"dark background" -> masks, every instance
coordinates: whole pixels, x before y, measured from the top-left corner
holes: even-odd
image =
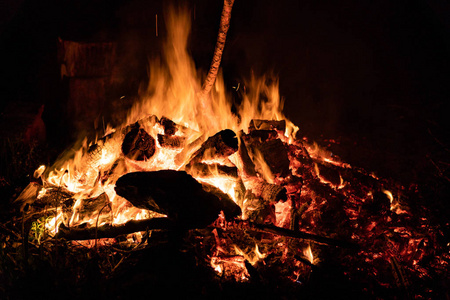
[[[229,88],[236,82],[249,77],[252,72],[258,75],[273,72],[279,76],[281,94],[285,99],[285,113],[300,129],[300,133],[327,146],[327,138],[338,141],[330,149],[351,163],[407,183],[420,181],[431,173],[447,182],[448,156],[447,112],[446,107],[449,96],[450,4],[443,0],[381,1],[352,0],[346,1],[300,1],[236,0],[222,63],[225,78]],[[10,103],[25,103],[35,107],[45,103],[43,118],[47,128],[47,141],[64,149],[74,135],[67,132],[67,122],[64,118],[65,92],[60,80],[59,67],[56,58],[56,38],[80,41],[118,41],[118,62],[124,81],[111,93],[112,101],[121,95],[137,93],[139,87],[146,79],[148,58],[160,55],[160,43],[164,36],[164,8],[168,1],[80,0],[57,1],[53,0],[32,1],[0,0],[0,11],[0,93],[2,118],[8,118]],[[187,3],[194,16],[190,50],[199,69],[208,70],[215,42],[222,5],[222,1],[192,0]],[[155,13],[159,20],[159,37],[155,35]]]

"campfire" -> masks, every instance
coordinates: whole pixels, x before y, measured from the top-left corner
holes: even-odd
[[[149,86],[141,101],[133,106],[122,125],[108,128],[105,133],[94,140],[85,139],[58,159],[53,166],[41,166],[34,172],[33,179],[16,201],[22,214],[13,222],[22,228],[22,237],[27,251],[34,247],[41,252],[54,253],[64,245],[66,254],[75,257],[81,252],[96,253],[100,272],[105,278],[114,277],[133,253],[151,253],[155,247],[166,245],[175,251],[188,251],[195,259],[195,265],[207,271],[212,282],[235,285],[276,283],[298,296],[298,291],[313,295],[307,288],[318,274],[326,272],[329,265],[339,264],[345,277],[361,295],[385,294],[394,289],[396,297],[409,297],[426,288],[410,284],[432,278],[434,270],[446,270],[449,255],[436,250],[436,237],[425,215],[412,215],[408,199],[414,195],[414,189],[377,176],[371,172],[351,165],[302,135],[302,131],[282,114],[283,102],[278,93],[278,81],[273,78],[252,78],[240,92],[242,103],[232,103],[220,75],[206,91],[186,50],[190,19],[185,14],[175,11],[168,18],[168,39],[166,43],[165,64],[151,65]]]

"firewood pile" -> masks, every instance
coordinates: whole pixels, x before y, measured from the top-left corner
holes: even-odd
[[[15,237],[28,253],[34,251],[52,253],[64,246],[68,255],[94,249],[102,278],[116,278],[134,253],[151,253],[163,244],[173,251],[186,251],[195,257],[195,266],[207,271],[210,280],[224,288],[225,284],[281,285],[294,294],[307,291],[311,297],[315,295],[307,287],[315,285],[317,274],[327,279],[329,265],[339,265],[344,278],[358,291],[358,296],[395,292],[396,297],[409,297],[425,290],[424,286],[410,284],[414,282],[428,283],[434,272],[444,272],[448,265],[448,254],[437,248],[438,233],[434,232],[425,215],[412,215],[408,198],[414,197],[415,191],[346,164],[333,154],[298,136],[291,140],[285,136],[286,122],[282,120],[251,120],[247,132],[226,129],[206,137],[165,117],[149,116],[99,139],[76,157],[78,163],[75,169],[61,167],[55,171],[36,170],[34,179],[18,198],[21,214],[11,223],[20,229]]]

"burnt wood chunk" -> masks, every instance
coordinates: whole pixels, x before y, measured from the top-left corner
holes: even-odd
[[[169,119],[165,117],[162,117],[160,121],[160,124],[163,126],[164,130],[164,135],[171,136],[175,134],[177,130],[177,128],[176,123]]]
[[[287,149],[281,140],[275,139],[276,140],[271,140],[261,144],[261,145],[257,146],[257,150],[261,153],[265,161],[269,167],[272,174],[283,176],[283,177],[289,175],[290,171],[289,170],[290,162],[288,156]]]
[[[242,130],[239,133],[239,146],[237,159],[239,160],[238,164],[240,169],[243,173],[244,176],[251,177],[256,177],[256,175],[255,166],[248,153],[247,147],[245,143],[243,138],[244,134]]]
[[[238,150],[238,140],[235,133],[229,129],[220,131],[213,136],[209,137],[195,153],[191,157],[191,162],[202,162],[202,160],[218,158],[224,158],[234,153]]]
[[[276,139],[278,136],[278,135],[277,131],[273,130],[253,130],[248,134],[248,138],[251,140],[255,140],[257,141],[264,142],[268,140]]]
[[[179,136],[167,135],[157,134],[158,143],[159,143],[161,147],[172,149],[175,149],[183,147],[185,145],[186,139],[187,138]]]
[[[229,217],[235,217],[236,211],[240,212],[240,208],[230,198],[219,197],[212,193],[205,191],[200,183],[184,171],[166,170],[151,172],[139,172],[129,173],[119,178],[116,183],[115,190],[118,195],[123,197],[137,207],[154,211],[168,215],[169,218],[175,221],[178,226],[186,228],[203,228],[210,224],[217,218],[220,211],[224,211],[225,215]]]
[[[286,121],[284,120],[267,120],[253,119],[252,121],[251,119],[249,126],[249,130],[250,132],[256,130],[274,130],[284,132],[286,128]]]
[[[264,181],[261,181],[255,178],[255,180],[246,182],[246,187],[248,191],[249,189],[255,197],[260,198],[265,202],[274,202],[283,201],[287,200],[287,193],[286,188],[278,185],[269,183]]]
[[[234,166],[229,166],[218,164],[195,163],[191,163],[186,165],[185,169],[187,173],[193,176],[205,178],[212,177],[217,175],[222,176],[226,176],[236,178],[238,177],[238,169]]]
[[[122,151],[126,157],[131,159],[140,161],[149,159],[154,155],[156,148],[156,143],[154,138],[150,135],[143,129],[138,126],[140,125],[135,125],[133,129],[132,129],[126,134],[122,144]]]

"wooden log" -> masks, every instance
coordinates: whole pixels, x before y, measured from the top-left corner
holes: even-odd
[[[57,233],[55,236],[56,239],[76,240],[82,240],[106,238],[114,238],[120,235],[143,231],[160,229],[161,230],[168,230],[175,227],[173,221],[167,218],[151,218],[153,219],[137,220],[131,220],[123,224],[117,225],[105,225],[97,227],[76,227],[68,228],[62,224],[59,228]]]
[[[248,140],[252,142],[255,141],[260,143],[265,142],[269,140],[275,139],[279,136],[278,135],[277,131],[273,130],[252,130],[247,136]]]
[[[141,129],[137,123],[130,131],[126,134],[122,144],[122,151],[126,157],[131,159],[140,161],[149,159],[153,156],[156,150],[156,143],[154,138],[150,135],[142,128]]]
[[[261,144],[255,148],[261,153],[264,160],[267,164],[272,174],[277,175],[284,177],[290,174],[290,169],[289,171],[290,164],[289,157],[288,159],[287,149],[283,142],[280,139],[270,140]]]
[[[217,175],[222,176],[226,176],[234,178],[238,178],[238,171],[237,167],[233,166],[228,166],[220,164],[192,163],[185,166],[185,171],[192,176],[196,177],[205,178],[217,176]]]
[[[261,223],[261,224],[270,223],[274,224],[276,221],[275,208],[273,203],[267,202],[261,199],[256,197],[248,190],[242,206],[243,210],[243,219],[248,220],[252,222]]]
[[[160,146],[164,148],[175,149],[184,147],[186,141],[186,137],[178,136],[157,134],[157,139]]]
[[[190,163],[201,162],[204,160],[210,159],[225,158],[234,153],[238,150],[238,140],[235,133],[231,130],[228,129],[220,131],[213,136],[209,137],[195,153],[191,156]]]
[[[97,142],[90,146],[87,152],[86,159],[84,164],[93,168],[98,168],[98,162],[106,152],[109,155],[116,154],[115,157],[119,156],[120,149],[116,148],[124,139],[127,134],[144,124],[152,127],[158,120],[156,116],[151,115],[131,124],[126,126],[106,135],[101,138],[97,140]]]
[[[220,197],[203,189],[202,185],[191,176],[184,171],[166,170],[151,172],[139,172],[129,173],[119,178],[116,183],[115,190],[118,195],[123,197],[137,207],[151,210],[165,214],[179,225],[188,228],[204,228],[215,220],[220,212],[223,211],[227,217],[233,218],[240,209],[229,197]]]
[[[176,123],[169,119],[165,117],[162,117],[160,121],[160,124],[163,126],[164,130],[164,135],[171,136],[175,134],[177,130],[177,128]]]
[[[247,180],[245,183],[247,191],[251,190],[251,192],[255,197],[260,198],[265,202],[270,203],[275,203],[279,201],[287,201],[287,193],[286,188],[275,184],[268,183],[257,178],[252,179],[254,180]]]
[[[284,134],[286,127],[286,121],[284,120],[269,120],[253,119],[250,121],[249,128],[249,132],[251,132],[255,130],[273,130],[280,131]]]

